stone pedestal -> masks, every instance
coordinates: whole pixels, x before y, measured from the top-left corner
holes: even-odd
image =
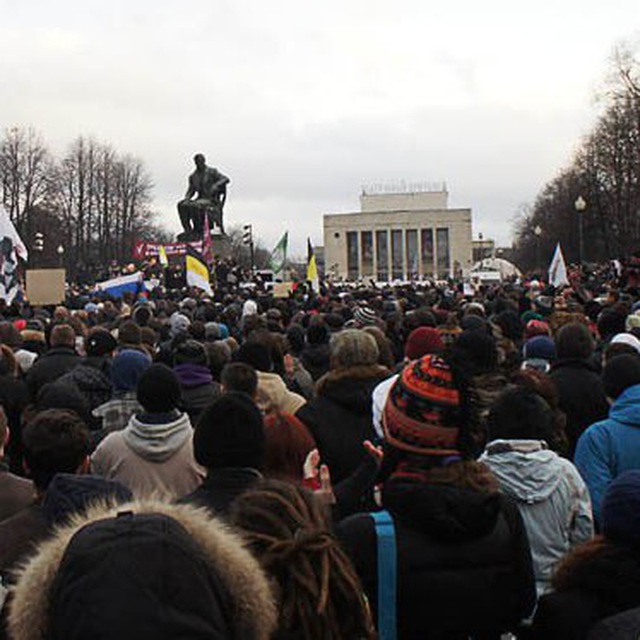
[[[225,259],[231,256],[231,242],[229,238],[226,234],[212,234],[211,237],[212,246],[214,257],[219,258]]]

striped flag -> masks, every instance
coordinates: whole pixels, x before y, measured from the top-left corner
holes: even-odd
[[[143,289],[143,276],[142,272],[137,272],[132,274],[113,278],[96,284],[96,289],[105,293],[115,298],[121,298],[125,292],[137,294]]]
[[[315,253],[310,238],[308,238],[307,249],[308,256],[307,257],[307,271],[306,280],[310,282],[312,288],[315,292],[319,292],[319,280]]]
[[[202,255],[188,246],[186,256],[186,281],[188,286],[200,288],[208,294],[212,296],[213,292],[211,287],[209,275],[209,269]]]
[[[283,234],[283,235],[273,250],[269,259],[269,266],[274,273],[274,277],[282,279],[287,257],[288,231]]]

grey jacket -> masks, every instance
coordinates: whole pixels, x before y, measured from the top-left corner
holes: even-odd
[[[543,441],[531,440],[496,440],[489,443],[480,460],[488,465],[500,484],[502,491],[517,500],[528,534],[532,553],[538,596],[549,590],[551,577],[556,565],[571,548],[593,537],[593,519],[590,499],[585,483],[572,463],[548,449]]]

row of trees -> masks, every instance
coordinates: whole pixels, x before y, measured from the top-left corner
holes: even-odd
[[[617,51],[599,101],[601,112],[592,130],[581,142],[570,164],[545,186],[530,207],[525,207],[516,221],[515,236],[515,258],[522,268],[540,267],[546,264],[556,242],[560,242],[568,262],[578,262],[581,258],[588,262],[628,256],[640,248],[640,60],[633,49],[625,45]],[[579,197],[587,204],[583,211],[576,208],[575,204]],[[582,234],[583,253],[580,257],[580,238]]]
[[[64,248],[65,262],[74,271],[91,270],[112,260],[122,262],[130,259],[132,245],[135,239],[167,236],[155,222],[156,217],[151,209],[153,183],[142,162],[132,156],[120,154],[109,145],[82,136],[73,141],[63,158],[54,157],[40,135],[32,129],[11,128],[6,130],[0,144],[0,199],[26,244],[33,250],[36,233],[43,233],[44,243],[41,260],[47,263],[60,245]]]

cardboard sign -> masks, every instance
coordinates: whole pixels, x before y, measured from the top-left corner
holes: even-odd
[[[273,284],[273,292],[274,298],[288,298],[291,291],[293,291],[293,282],[277,282]]]
[[[64,302],[65,298],[65,285],[66,273],[65,269],[34,269],[26,271],[26,292],[28,299],[32,306],[37,306],[57,304]]]

